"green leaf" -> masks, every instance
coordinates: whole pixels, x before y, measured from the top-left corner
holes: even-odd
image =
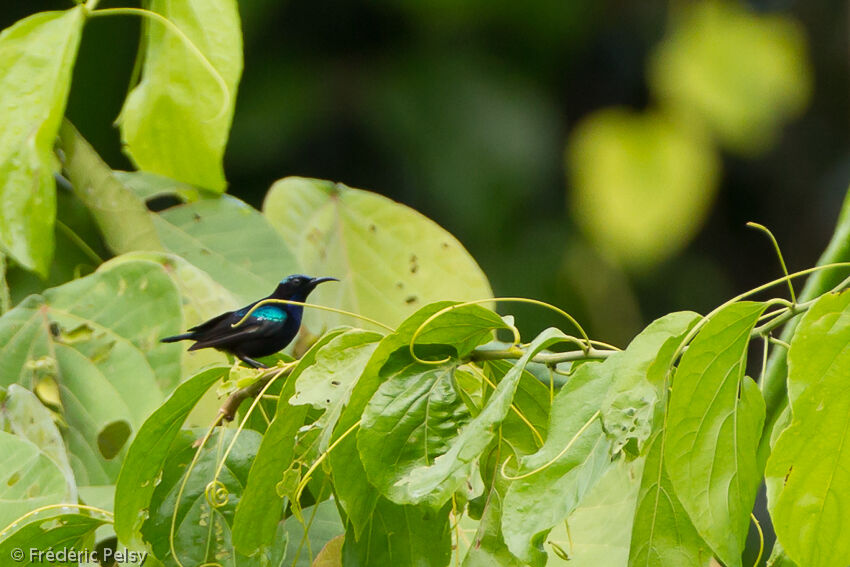
[[[115,519],[114,528],[121,541],[134,546],[142,545],[140,531],[161,470],[169,454],[171,446],[186,418],[205,392],[226,373],[227,368],[222,366],[205,370],[193,376],[181,384],[174,392],[145,422],[139,430],[125,457],[115,488]]]
[[[652,434],[646,441],[644,450],[647,455],[642,475],[634,517],[629,559],[629,567],[665,567],[669,565],[680,565],[690,567],[703,567],[713,554],[696,531],[674,491],[664,464],[666,457],[665,430],[669,381],[668,373],[672,372],[673,358],[689,332],[699,319],[698,315],[688,312],[671,314],[653,323],[651,327],[665,320],[669,322],[679,321],[678,332],[673,331],[661,346],[655,360],[647,370],[646,380],[657,388],[658,398],[654,410]],[[629,380],[618,384],[628,387]],[[611,392],[616,392],[620,388],[614,387]]]
[[[812,86],[812,72],[808,62],[804,29],[789,18],[774,14],[756,13],[737,3],[712,1],[689,5],[678,20],[674,20],[673,32],[658,48],[651,61],[649,79],[652,90],[682,120],[708,129],[730,148],[739,152],[756,153],[768,149],[778,136],[784,123],[802,112],[808,101]]]
[[[319,351],[344,330],[338,329],[328,333],[318,340],[300,360],[297,366],[286,379],[281,391],[275,415],[262,438],[262,442],[253,461],[248,480],[233,522],[233,544],[241,553],[252,556],[262,549],[273,545],[278,524],[282,518],[284,507],[283,497],[275,489],[293,462],[297,432],[304,423],[308,406],[290,405],[288,400],[293,396],[299,375],[313,364]]]
[[[143,200],[138,197],[115,176],[113,172],[69,121],[65,120],[60,130],[60,140],[62,149],[65,155],[64,168],[67,173],[75,195],[91,212],[106,243],[114,254],[120,254],[133,250],[161,250],[162,246],[153,223],[152,216],[147,209]]]
[[[356,539],[351,528],[347,531],[343,547],[343,565],[355,567],[360,566],[386,565],[396,567],[443,567],[448,564],[451,554],[451,536],[449,520],[450,505],[438,510],[425,506],[401,506],[381,498],[375,507],[369,523],[360,539]]]
[[[360,313],[394,327],[423,305],[445,299],[464,301],[490,298],[493,294],[485,276],[471,256],[452,235],[416,211],[376,194],[330,182],[300,178],[286,178],[275,183],[267,194],[263,207],[264,213],[295,254],[305,273],[336,276],[342,280],[339,284],[318,288],[313,297],[317,303]],[[339,315],[328,313],[309,313],[306,321],[322,321],[317,326],[331,328],[343,323]]]
[[[848,528],[847,508],[850,504],[850,456],[846,448],[850,439],[850,394],[847,388],[847,377],[850,370],[850,292],[822,295],[803,317],[792,340],[788,355],[788,390],[792,417],[790,426],[778,437],[768,462],[765,474],[768,486],[768,503],[777,536],[788,556],[797,564],[815,567],[850,563],[850,545],[842,535]]]
[[[727,566],[740,566],[751,513],[761,476],[756,454],[765,412],[763,400],[755,383],[744,375],[750,334],[765,307],[764,303],[740,302],[726,307],[711,317],[694,339],[681,359],[673,381],[667,421],[665,464],[675,492],[699,533]]]
[[[603,431],[599,409],[612,379],[611,369],[617,357],[611,357],[603,363],[581,365],[555,397],[550,416],[549,434],[542,448],[535,453],[522,458],[518,471],[505,496],[502,521],[502,531],[509,550],[527,564],[542,565],[545,559],[541,546],[547,532],[575,509],[583,496],[605,472],[610,461],[611,444]]]
[[[78,6],[66,11],[43,12],[24,19],[0,32],[0,114],[4,118],[0,133],[0,247],[20,265],[45,277],[53,251],[53,226],[56,214],[55,184],[53,174],[59,168],[53,147],[64,111],[85,16],[85,7]]]
[[[694,312],[674,312],[656,320],[648,326],[628,345],[626,358],[620,360],[614,374],[616,378],[603,403],[602,410],[603,427],[614,442],[614,454],[634,444],[634,452],[643,454],[644,445],[655,425],[659,400],[666,399],[666,378],[675,352],[686,335],[701,317]]]
[[[451,376],[456,364],[428,365],[413,362],[403,350],[394,362],[392,357],[380,372],[389,378],[380,386],[363,413],[362,422],[358,435],[358,449],[369,479],[389,498],[397,503],[413,503],[426,502],[435,507],[442,506],[465,479],[470,465],[493,439],[495,429],[506,416],[526,364],[536,354],[551,345],[565,340],[565,334],[551,327],[534,339],[522,356],[499,384],[481,412],[471,420],[465,405],[453,387]]]
[[[623,109],[614,108],[595,112],[575,129],[567,149],[567,164],[573,186],[571,200],[576,219],[598,249],[617,262],[633,269],[647,269],[682,249],[702,226],[716,191],[718,160],[710,146],[657,113],[640,115]]]
[[[605,473],[612,453],[619,453],[624,446],[634,443],[637,453],[650,431],[657,400],[664,390],[663,376],[678,344],[699,317],[696,313],[681,312],[668,315],[652,323],[630,343],[627,349],[610,357],[602,363],[585,364],[578,368],[555,398],[549,418],[548,436],[544,445],[539,451],[523,458],[516,476],[529,475],[513,482],[506,496],[503,523],[505,540],[512,552],[525,561],[538,563],[542,561],[542,542],[547,532],[570,514],[580,503],[583,497]]]
[[[51,561],[46,554],[49,550],[57,554],[63,550],[73,550],[81,553],[94,548],[95,531],[109,521],[78,513],[67,513],[52,516],[25,523],[5,536],[0,542],[0,556],[6,562],[11,556],[14,565],[26,566],[31,565],[37,566],[44,565],[78,567],[80,561]],[[15,560],[17,551],[23,551],[22,560]],[[133,552],[140,556],[139,552]]]
[[[644,460],[627,461],[621,458],[616,461],[586,496],[565,522],[569,533],[563,523],[551,531],[546,542],[556,544],[568,553],[570,560],[565,564],[570,567],[627,566],[635,508]],[[547,565],[555,566],[564,564],[551,551]]]
[[[311,567],[314,563],[314,558],[318,560],[317,555],[329,542],[343,533],[345,529],[341,521],[335,503],[331,500],[326,500],[316,505],[301,510],[307,526],[301,524],[294,515],[288,518],[283,525],[289,543],[287,547],[285,558],[281,565],[297,567]]]
[[[169,208],[154,216],[154,223],[163,244],[168,251],[180,256],[207,273],[243,303],[268,295],[285,276],[299,271],[298,266],[288,246],[257,211],[238,199],[226,195],[219,198],[206,199]]]
[[[182,430],[171,444],[168,457],[162,468],[161,480],[156,486],[150,502],[149,516],[142,525],[141,531],[145,541],[149,543],[156,557],[168,564],[176,563],[172,549],[182,565],[199,565],[210,561],[238,565],[260,565],[261,557],[249,559],[236,552],[231,541],[231,526],[235,509],[240,500],[252,460],[260,444],[261,434],[251,430],[241,431],[221,467],[220,474],[216,474],[225,447],[229,447],[236,433],[233,429],[217,428],[203,448],[196,447],[197,442],[206,433],[206,429]],[[189,466],[195,457],[200,452],[193,467]]]
[[[380,370],[394,352],[408,348],[409,343],[419,326],[433,314],[453,303],[439,302],[424,307],[412,315],[400,325],[395,332],[384,337],[379,344],[357,382],[334,431],[334,440],[339,442],[329,456],[333,479],[335,494],[346,513],[353,527],[353,532],[358,538],[369,521],[379,496],[378,491],[368,480],[360,458],[355,435],[349,435],[343,439],[339,438],[358,422],[367,405],[385,378],[380,375]]]
[[[144,59],[140,82],[129,94],[119,117],[122,139],[127,152],[139,169],[167,176],[183,182],[220,192],[226,188],[222,159],[232,119],[238,84],[242,69],[242,40],[237,6],[234,0],[187,0],[175,3],[164,0],[150,0],[147,4],[148,9],[162,15],[178,27],[181,33],[154,20],[146,20],[144,28]],[[187,40],[197,48],[192,50],[187,44]]]
[[[357,329],[352,329],[335,336],[316,353],[315,363],[306,368],[301,372],[295,385],[295,395],[288,401],[292,405],[310,404],[315,409],[325,410],[323,414],[312,426],[321,430],[317,451],[321,452],[327,449],[334,428],[357,381],[382,337],[379,333]]]
[[[550,408],[550,393],[549,386],[545,385],[536,378],[526,369],[520,379],[513,400],[513,406],[517,409],[509,412],[500,426],[502,438],[507,442],[507,446],[519,457],[536,452],[540,447],[547,434]],[[495,382],[501,382],[513,366],[511,361],[503,360],[488,361],[486,366]],[[537,429],[537,435],[518,414],[517,411]]]
[[[69,425],[67,441],[78,485],[111,484],[117,476],[121,461],[112,454],[117,448],[97,444],[105,431],[120,432],[122,421],[135,431],[162,401],[161,384],[168,390],[180,378],[179,351],[157,342],[160,337],[177,332],[181,326],[180,304],[175,287],[161,267],[149,262],[129,262],[115,265],[107,265],[94,274],[46,291],[43,296],[31,296],[0,319],[0,353],[2,360],[2,381],[25,383],[37,388],[47,381],[57,382],[64,415]],[[119,437],[107,436],[113,443]],[[107,448],[109,454],[102,453],[100,448]]]
[[[28,512],[45,505],[68,502],[71,496],[63,467],[54,461],[52,455],[28,439],[0,430],[0,501],[4,502],[0,510],[0,531],[4,528]]]
[[[32,392],[16,384],[11,384],[4,394],[0,389],[0,429],[18,436],[29,441],[39,448],[62,471],[66,484],[69,502],[75,502],[77,498],[77,487],[63,438],[54,421],[54,416],[39,400]]]

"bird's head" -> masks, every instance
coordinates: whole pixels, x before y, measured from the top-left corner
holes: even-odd
[[[305,300],[307,296],[318,284],[328,281],[340,281],[336,278],[330,277],[312,277],[299,274],[295,274],[287,277],[280,282],[275,291],[274,296],[282,299]]]

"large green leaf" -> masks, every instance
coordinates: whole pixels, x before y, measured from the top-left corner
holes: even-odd
[[[300,271],[289,247],[258,212],[238,199],[226,195],[219,198],[204,199],[170,208],[153,217],[160,239],[167,250],[185,259],[208,274],[240,300],[243,304],[268,295],[285,276]]]
[[[265,433],[250,470],[250,474],[233,522],[233,542],[236,549],[247,555],[253,555],[264,548],[273,546],[278,525],[283,515],[284,499],[277,491],[277,485],[283,480],[283,476],[293,462],[297,433],[302,426],[309,408],[304,405],[290,405],[289,401],[295,392],[295,386],[300,374],[314,363],[318,352],[344,330],[340,329],[326,334],[316,342],[300,360],[293,372],[287,377],[280,394],[275,414]]]
[[[182,383],[168,399],[145,422],[139,430],[125,457],[115,488],[115,532],[123,542],[133,545],[141,545],[140,529],[145,518],[159,473],[169,454],[170,447],[189,413],[203,395],[226,371],[226,367],[216,367],[199,373]]]
[[[781,15],[749,12],[745,4],[714,0],[688,5],[674,22],[673,33],[660,45],[651,61],[649,72],[650,87],[681,119],[707,128],[729,147],[740,152],[757,152],[767,149],[778,135],[783,124],[803,110],[811,92],[811,71],[807,59],[805,34],[797,23]]]
[[[335,495],[346,512],[354,530],[349,531],[358,539],[369,520],[379,496],[378,490],[368,481],[357,446],[356,435],[341,436],[359,421],[364,410],[384,379],[380,374],[380,370],[394,352],[407,348],[415,332],[431,315],[453,304],[449,302],[438,302],[424,307],[412,315],[399,326],[395,333],[390,334],[382,339],[359,378],[349,398],[349,403],[341,415],[334,433],[336,446],[329,456],[333,476]]]
[[[71,495],[63,468],[53,460],[52,456],[30,440],[0,430],[0,500],[3,504],[0,508],[0,531],[28,512],[45,505],[68,502]]]
[[[765,308],[764,303],[740,302],[726,307],[714,315],[699,332],[681,359],[673,380],[666,434],[665,465],[676,494],[699,533],[726,566],[740,566],[750,517],[761,476],[756,454],[765,412],[763,400],[755,383],[744,375],[751,331]]]
[[[778,437],[766,468],[769,508],[777,536],[788,556],[798,564],[812,567],[842,565],[850,563],[850,543],[842,536],[848,529],[847,509],[850,505],[850,421],[850,393],[847,386],[847,378],[850,374],[850,293],[823,295],[803,317],[792,340],[788,355],[788,390],[792,417],[790,426]]]
[[[156,20],[147,20],[144,27],[144,60],[140,82],[128,96],[119,119],[122,137],[127,152],[139,168],[214,191],[223,191],[226,187],[222,159],[231,123],[238,84],[242,69],[242,40],[237,6],[235,0],[185,0],[178,2],[163,0],[149,0],[146,7],[168,19],[180,29],[180,34]],[[187,45],[187,40],[194,45],[194,50]]]
[[[162,401],[162,389],[171,389],[180,376],[179,349],[160,344],[158,338],[177,332],[181,326],[180,302],[175,286],[161,267],[150,262],[129,262],[105,266],[95,274],[46,291],[43,296],[31,296],[0,319],[0,336],[3,383],[17,382],[36,387],[56,381],[65,417],[70,426],[67,439],[75,475],[80,485],[111,484],[117,476],[121,459],[116,459],[133,433]]]
[[[16,384],[11,384],[5,392],[0,389],[0,429],[16,435],[29,441],[38,447],[63,473],[67,489],[68,501],[75,502],[77,497],[77,489],[64,441],[54,420],[54,416],[38,399],[31,391]]]
[[[493,438],[495,428],[505,419],[525,367],[531,358],[544,349],[565,339],[565,334],[550,327],[532,341],[523,355],[501,381],[481,412],[471,420],[465,404],[455,390],[451,378],[456,363],[425,365],[411,360],[408,352],[401,351],[394,361],[392,356],[380,372],[388,378],[378,389],[363,413],[358,439],[358,449],[369,479],[390,499],[399,504],[427,502],[436,507],[445,503],[464,480],[472,463]]]
[[[89,209],[103,236],[106,243],[115,255],[134,250],[160,250],[162,246],[158,238],[151,216],[142,199],[124,185],[69,121],[65,120],[60,131],[61,146],[65,156],[64,167],[71,183],[75,195]]]
[[[24,19],[0,33],[0,113],[3,123],[0,133],[0,245],[17,263],[46,277],[53,252],[52,231],[56,213],[54,172],[59,168],[52,150],[64,111],[85,16],[85,7],[78,6],[63,12],[43,12]]]
[[[450,506],[446,506],[437,511],[426,506],[401,506],[381,498],[375,507],[369,523],[360,539],[356,539],[351,529],[347,532],[343,546],[343,565],[354,567],[366,567],[382,565],[404,567],[442,567],[448,564],[451,554],[451,536],[449,518]]]
[[[639,115],[617,108],[598,111],[577,127],[571,138],[566,157],[573,188],[571,194],[572,210],[580,225],[603,253],[622,264],[635,269],[646,269],[679,251],[696,234],[709,210],[716,188],[718,161],[709,145],[660,114]]]
[[[336,276],[342,280],[338,285],[320,287],[315,294],[316,302],[360,313],[392,326],[397,325],[409,315],[430,302],[449,299],[460,301],[490,298],[492,292],[485,276],[470,255],[454,237],[430,220],[413,210],[379,195],[326,181],[287,177],[274,184],[264,200],[263,211],[296,255],[303,270],[308,274]],[[329,328],[345,322],[337,314],[311,313],[307,319],[321,321]]]

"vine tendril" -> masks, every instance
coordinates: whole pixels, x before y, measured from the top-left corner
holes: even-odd
[[[298,305],[331,312],[356,318],[365,321],[382,328],[392,333],[396,330],[390,326],[368,317],[355,313],[335,308],[325,306],[290,300],[269,298],[258,302],[238,321],[230,326],[236,328],[243,324],[256,310],[262,306],[270,304],[281,304]]]

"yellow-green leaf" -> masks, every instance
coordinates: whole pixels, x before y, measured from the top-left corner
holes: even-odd
[[[64,111],[84,19],[84,7],[78,6],[63,12],[43,12],[24,19],[0,33],[0,148],[0,247],[22,266],[46,276],[53,251],[53,226],[56,214],[55,182],[52,175],[59,167],[53,152],[53,147]]]
[[[146,21],[144,61],[140,82],[128,96],[120,116],[121,133],[127,152],[139,168],[211,190],[222,191],[226,188],[222,159],[232,119],[237,87],[242,69],[242,43],[238,12],[235,0],[182,0],[178,2],[163,0],[149,0],[148,8],[173,22],[185,37],[155,20]],[[189,47],[187,40],[197,48]]]
[[[571,213],[598,249],[620,264],[633,268],[648,268],[682,249],[701,227],[715,193],[718,164],[712,147],[658,114],[636,114],[616,108],[594,113],[576,128],[567,150],[567,164],[572,185]]]
[[[342,279],[339,284],[317,288],[310,301],[361,313],[393,327],[422,306],[438,300],[465,301],[492,297],[492,291],[485,276],[472,257],[452,235],[416,211],[377,194],[326,181],[298,178],[287,178],[274,183],[266,198],[263,208],[265,214],[294,252],[304,273],[319,276],[333,276]],[[305,313],[305,320],[322,321],[328,329],[351,321],[329,313]],[[322,324],[309,326],[318,330]]]

